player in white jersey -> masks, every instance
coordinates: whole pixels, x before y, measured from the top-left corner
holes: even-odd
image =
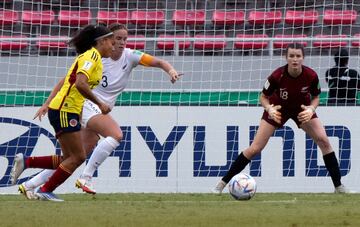
[[[139,64],[144,66],[161,68],[168,74],[172,83],[176,82],[181,76],[169,63],[165,61],[139,51],[125,48],[128,35],[127,28],[121,24],[113,24],[108,27],[114,32],[115,42],[114,46],[115,50],[110,58],[102,58],[103,68],[103,75],[101,84],[92,91],[99,99],[113,108],[118,95],[124,90],[128,82],[132,69]],[[86,193],[95,194],[96,192],[92,185],[91,180],[94,173],[98,167],[111,153],[119,144],[123,137],[123,134],[117,122],[112,118],[110,114],[106,115],[102,114],[98,106],[90,101],[86,100],[83,107],[82,114],[82,123],[83,127],[81,131],[83,144],[85,149],[88,154],[93,150],[91,157],[79,179],[76,182],[76,186],[80,188]],[[19,186],[19,191],[29,199],[34,199],[32,191],[35,188],[44,183],[52,174],[53,170],[44,170],[33,178]],[[40,118],[47,113],[47,106],[42,106],[38,111],[34,118]],[[105,138],[97,144],[99,140],[99,135]]]

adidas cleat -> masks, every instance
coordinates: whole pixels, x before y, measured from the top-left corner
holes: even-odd
[[[342,183],[340,186],[336,187],[334,193],[339,194],[351,194],[356,193],[356,191],[348,190],[350,189],[346,188]]]
[[[217,194],[221,195],[222,192],[226,185],[226,184],[225,182],[221,180],[222,181],[219,181],[215,187],[216,188],[213,188],[211,192],[215,194]]]
[[[96,190],[94,189],[92,184],[90,180],[82,179],[84,178],[80,178],[76,181],[75,185],[76,187],[82,189],[84,193],[85,192],[89,194],[94,194],[92,195],[96,194]]]
[[[42,192],[40,188],[38,188],[35,193],[34,193],[38,200],[47,201],[60,202],[62,202],[65,201],[59,198],[52,192]]]
[[[25,167],[24,156],[22,153],[17,153],[14,160],[14,164],[13,166],[10,173],[10,183],[13,185],[15,185],[19,177],[22,173],[23,172]]]
[[[37,199],[37,198],[34,193],[34,191],[28,188],[26,188],[25,183],[21,183],[23,184],[19,185],[18,191],[22,194],[28,199],[30,200],[34,200]]]

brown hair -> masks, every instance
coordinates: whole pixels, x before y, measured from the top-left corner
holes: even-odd
[[[288,51],[290,48],[293,49],[301,49],[303,57],[305,57],[304,46],[300,43],[292,43],[288,45],[285,52],[286,57],[288,55]]]
[[[113,32],[117,30],[124,30],[128,31],[127,27],[123,24],[119,23],[113,23],[109,25],[108,28]]]

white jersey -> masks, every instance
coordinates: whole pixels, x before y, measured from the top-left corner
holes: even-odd
[[[141,58],[144,53],[140,51],[125,48],[122,55],[119,59],[115,61],[110,58],[102,58],[103,68],[103,74],[101,83],[96,87],[92,90],[96,97],[97,97],[102,101],[109,105],[111,110],[115,104],[117,97],[125,88],[127,86],[132,69],[137,66]]]

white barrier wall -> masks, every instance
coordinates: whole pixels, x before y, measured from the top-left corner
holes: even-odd
[[[231,157],[236,158],[235,154],[248,146],[261,117],[262,108],[258,107],[173,107],[150,106],[146,107],[115,107],[111,114],[123,126],[125,137],[118,149],[100,167],[94,181],[97,191],[101,193],[116,192],[209,192],[229,167]],[[280,130],[276,136],[271,138],[261,157],[261,166],[258,162],[245,170],[255,176],[259,192],[333,192],[331,178],[324,176],[324,165],[320,151],[314,150],[304,132],[297,128],[293,122],[289,121],[284,130]],[[42,122],[32,119],[38,107],[8,107],[0,109],[0,193],[17,193],[17,186],[7,186],[9,172],[15,152],[21,152],[35,156],[54,154],[56,149],[53,143],[53,130],[46,117]],[[319,107],[317,111],[328,132],[331,133],[330,140],[338,156],[341,149],[340,163],[344,176],[343,181],[350,189],[357,190],[360,186],[360,151],[360,107]],[[61,193],[81,192],[74,187],[74,183],[84,166],[83,164],[56,192]],[[25,170],[20,180],[35,173],[40,170]]]
[[[219,57],[207,56],[162,56],[161,58],[166,60],[173,65],[178,72],[184,73],[181,79],[174,84],[169,83],[169,78],[163,71],[156,68],[143,67],[139,66],[135,68],[131,75],[129,83],[126,88],[127,90],[131,89],[138,90],[156,89],[169,90],[189,90],[193,91],[210,90],[261,90],[266,79],[276,68],[286,64],[285,59],[281,56],[223,56]],[[36,57],[30,56],[12,57],[0,56],[0,78],[2,78],[2,82],[0,82],[0,90],[16,89],[35,90],[51,90],[66,73],[73,62],[74,57],[54,57],[42,56]],[[332,56],[306,56],[304,64],[315,70],[318,74],[322,90],[326,90],[329,87],[325,81],[325,74],[326,70],[334,66],[334,61]],[[360,56],[351,56],[349,60],[349,67],[357,69],[360,64]]]

